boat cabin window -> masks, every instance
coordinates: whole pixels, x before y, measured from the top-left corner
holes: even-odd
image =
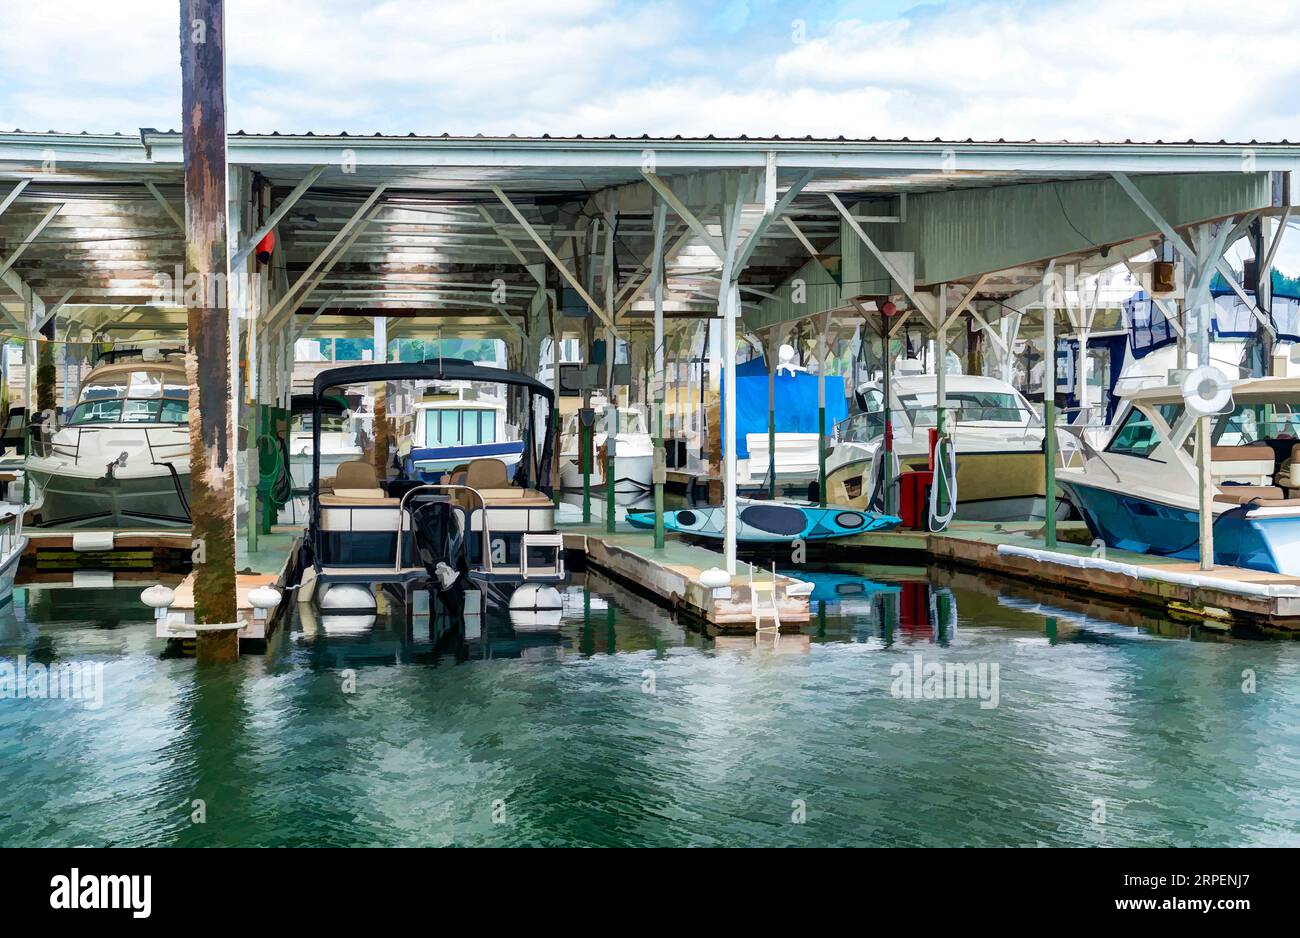
[[[448,408],[427,411],[425,433],[425,446],[477,445],[497,442],[496,435],[497,425],[496,410]]]
[[[988,421],[1024,424],[1028,417],[1028,413],[1014,394],[991,391],[947,391],[945,406],[955,420],[962,422]],[[937,393],[926,393],[900,395],[899,399],[914,426],[935,426],[937,422]]]
[[[1135,407],[1130,409],[1126,417],[1106,448],[1108,452],[1140,458],[1148,458],[1160,441],[1153,425],[1146,413]]]
[[[183,423],[188,421],[189,388],[173,376],[151,371],[134,371],[88,381],[81,391],[80,401],[69,419],[69,424],[84,424],[113,422],[136,423]]]
[[[1269,439],[1283,439],[1300,437],[1300,412],[1293,405],[1282,403],[1245,403],[1237,405],[1233,412],[1218,420],[1211,438],[1215,445],[1235,446],[1246,445]]]
[[[323,413],[321,417],[321,426],[322,432],[349,432],[349,418],[343,414]],[[291,428],[293,432],[313,433],[314,424],[312,412],[294,415]]]

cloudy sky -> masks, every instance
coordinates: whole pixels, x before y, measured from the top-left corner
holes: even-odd
[[[999,0],[915,4],[903,0],[476,0],[472,3],[403,0],[227,0],[229,124],[233,131],[483,133],[889,136],[1069,139],[1300,139],[1300,3],[1253,0]],[[178,4],[173,0],[0,0],[0,129],[134,131],[141,126],[175,127],[179,117]]]

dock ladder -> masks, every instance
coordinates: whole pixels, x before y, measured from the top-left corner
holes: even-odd
[[[770,632],[779,635],[781,625],[778,606],[778,590],[775,560],[772,565],[772,578],[770,582],[755,581],[754,576],[755,566],[751,563],[749,567],[749,581],[751,612],[755,620],[756,634]],[[767,593],[769,600],[769,608],[764,610],[759,602],[761,593]],[[762,625],[764,618],[771,618],[771,624],[767,626]]]

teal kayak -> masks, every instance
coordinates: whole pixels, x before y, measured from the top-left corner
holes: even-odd
[[[765,543],[828,539],[875,531],[891,530],[901,524],[901,518],[877,512],[785,501],[765,501],[740,499],[738,503],[737,542]],[[722,506],[703,506],[663,512],[666,531],[708,538],[724,538],[725,512]],[[655,512],[628,512],[627,521],[634,527],[647,529],[654,528]]]

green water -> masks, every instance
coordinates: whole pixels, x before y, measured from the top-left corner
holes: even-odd
[[[104,664],[104,704],[93,711],[77,700],[0,699],[0,845],[1295,845],[1300,843],[1300,643],[1201,635],[1127,611],[1084,607],[1065,598],[1043,608],[1028,590],[935,571],[931,583],[872,585],[857,574],[818,582],[832,600],[802,635],[714,642],[673,622],[665,612],[601,579],[576,579],[561,628],[551,633],[518,633],[491,621],[478,639],[430,635],[398,609],[360,635],[332,634],[296,619],[266,651],[227,669],[204,670],[188,659],[167,656],[136,598],[140,587],[89,590],[21,588],[0,615],[0,659]],[[998,664],[998,706],[984,709],[978,699],[915,699],[892,696],[896,663],[911,667],[917,653],[924,663]],[[1255,673],[1256,693],[1241,692],[1247,669]],[[192,823],[196,799],[203,802],[206,823]]]

